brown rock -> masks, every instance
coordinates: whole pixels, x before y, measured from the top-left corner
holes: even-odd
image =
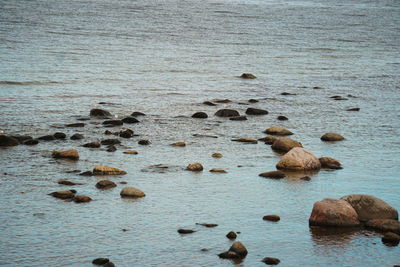
[[[187,170],[195,172],[198,172],[203,170],[203,166],[200,163],[196,162],[194,163],[192,163],[187,166],[186,169]]]
[[[263,220],[271,221],[276,222],[280,220],[280,217],[277,215],[267,215],[263,217]]]
[[[120,195],[121,197],[132,198],[138,198],[145,197],[145,193],[139,189],[131,186],[127,186],[121,190]]]
[[[229,251],[234,252],[242,258],[247,257],[245,256],[249,253],[248,252],[246,248],[241,242],[237,241],[238,242],[234,242],[230,248]]]
[[[265,142],[265,144],[271,145],[279,138],[272,136],[267,136],[265,137],[257,139],[260,141]]]
[[[111,188],[116,187],[116,184],[113,182],[109,180],[102,180],[98,182],[97,181],[96,188],[101,189],[107,189]]]
[[[344,140],[344,137],[339,134],[335,133],[325,133],[322,137],[321,135],[321,140],[324,141],[340,141]]]
[[[212,157],[217,158],[221,158],[224,156],[220,153],[216,152],[217,153],[213,153],[212,156]]]
[[[247,120],[247,117],[245,116],[238,116],[234,117],[230,117],[229,120],[234,121],[243,121]]]
[[[80,196],[75,196],[73,199],[74,202],[77,203],[86,203],[92,201],[92,199],[90,197],[82,195],[78,195]]]
[[[246,112],[244,112],[248,115],[267,115],[268,113],[268,111],[266,110],[254,108],[247,108]]]
[[[398,220],[388,219],[374,219],[367,221],[365,224],[366,227],[371,228],[377,230],[384,231],[388,231],[400,234],[400,223]]]
[[[309,151],[303,148],[298,147],[294,147],[288,152],[283,156],[276,166],[279,170],[298,171],[306,171],[319,170],[321,166],[319,160]]]
[[[293,133],[287,129],[281,126],[272,126],[264,131],[264,133],[272,135],[280,135],[278,136],[292,135]]]
[[[200,119],[208,118],[208,115],[204,112],[197,112],[193,114],[192,117],[193,118],[202,118]]]
[[[152,143],[148,140],[139,140],[138,143],[140,145],[149,145]]]
[[[172,143],[171,146],[181,147],[185,147],[186,145],[186,143],[184,142],[175,142],[177,143]]]
[[[335,159],[328,157],[320,157],[319,160],[321,164],[321,168],[330,169],[342,169],[341,164],[340,162]]]
[[[240,77],[240,78],[245,79],[255,79],[258,78],[254,75],[250,73],[243,73]]]
[[[343,200],[339,200],[327,198],[320,201],[314,203],[313,209],[311,215],[309,219],[309,226],[340,226],[342,227],[357,226],[360,224],[357,213],[354,209],[350,204]]]
[[[75,185],[82,185],[82,183],[78,183],[66,180],[60,180],[59,179],[58,184],[63,185],[70,185],[68,186]]]
[[[276,258],[269,257],[265,257],[262,261],[264,263],[268,265],[278,265],[280,262],[280,260]]]
[[[56,198],[63,199],[71,199],[75,196],[76,192],[76,190],[63,190],[59,191],[53,192],[48,195],[50,195]]]
[[[60,151],[53,151],[52,153],[52,157],[57,159],[62,158],[73,160],[78,160],[79,158],[79,154],[77,150],[70,149],[72,150]]]
[[[231,109],[222,109],[218,110],[215,114],[215,116],[222,117],[235,117],[240,116],[239,112],[235,110]]]
[[[277,170],[279,171],[272,171],[266,172],[259,174],[260,177],[276,179],[281,179],[286,177],[285,173],[281,171]]]
[[[95,167],[93,170],[93,174],[96,175],[122,175],[127,174],[127,172],[116,168],[105,166],[95,166]]]
[[[17,146],[19,143],[17,139],[13,137],[9,136],[3,135],[0,134],[0,146],[6,147],[7,146]]]
[[[241,258],[238,254],[232,251],[225,251],[227,252],[223,252],[217,255],[219,256],[219,257],[223,259],[234,259]]]
[[[224,170],[219,168],[214,168],[210,170],[210,172],[217,173],[226,173],[228,172]]]
[[[249,144],[256,144],[258,143],[257,139],[249,138],[237,138],[235,139],[231,139],[231,141],[239,142]]]
[[[103,265],[109,262],[109,259],[107,258],[97,258],[93,260],[92,263],[92,264],[97,265]]]
[[[211,106],[215,106],[217,105],[209,101],[204,101],[203,104],[206,105]]]
[[[387,232],[382,238],[382,242],[385,243],[392,245],[398,245],[400,241],[400,235],[397,234],[392,232]]]
[[[93,142],[87,143],[81,146],[84,146],[82,147],[95,148],[99,148],[101,146],[100,142],[95,141]]]
[[[196,232],[196,231],[189,229],[178,229],[177,232],[181,234],[190,234]]]
[[[112,114],[109,112],[105,110],[101,109],[92,109],[90,112],[90,116],[93,117],[106,118],[108,118],[112,117]]]
[[[286,152],[285,153],[291,150],[292,148],[297,147],[302,147],[302,144],[288,137],[283,137],[281,138],[277,138],[274,143],[273,143],[271,148],[276,151],[282,152]]]
[[[101,145],[113,145],[120,144],[121,142],[120,140],[116,139],[105,139],[101,141]]]
[[[237,238],[237,234],[235,232],[231,231],[225,236],[229,239],[236,239]]]
[[[83,127],[86,125],[83,123],[74,123],[70,124],[67,124],[64,126],[68,127],[72,127],[70,128],[75,127]]]
[[[139,153],[135,150],[129,150],[127,151],[122,152],[125,154],[131,154],[135,155]]]

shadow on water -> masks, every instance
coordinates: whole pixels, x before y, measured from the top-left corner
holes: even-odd
[[[344,246],[352,241],[352,239],[358,235],[361,229],[360,227],[345,227],[341,228],[335,227],[331,227],[311,226],[309,229],[312,239],[315,244],[324,246],[329,245],[337,245]]]

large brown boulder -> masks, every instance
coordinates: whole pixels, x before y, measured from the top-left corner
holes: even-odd
[[[235,117],[240,116],[239,112],[235,110],[231,109],[222,109],[218,110],[215,114],[215,116],[222,117]]]
[[[79,154],[77,150],[70,149],[72,150],[60,151],[53,151],[52,153],[52,157],[55,158],[63,158],[73,160],[78,160],[79,158]]]
[[[281,152],[285,152],[285,153],[291,150],[292,148],[297,147],[302,147],[302,144],[288,137],[283,137],[281,138],[277,138],[272,145],[271,149]]]
[[[93,170],[93,174],[96,175],[122,175],[127,174],[127,172],[119,169],[117,168],[110,167],[106,166],[95,166],[95,167]]]
[[[278,136],[292,135],[293,133],[287,129],[281,126],[272,126],[264,131],[264,133],[272,135],[280,135]]]
[[[144,197],[145,195],[145,193],[139,189],[131,186],[127,186],[121,190],[120,195],[122,197],[133,198],[137,198]]]
[[[283,156],[276,166],[277,169],[292,171],[306,171],[319,170],[321,167],[320,163],[317,157],[316,157],[309,151],[303,148],[299,147],[294,147],[288,152]]]
[[[342,227],[357,226],[360,224],[357,213],[349,203],[343,200],[339,200],[327,198],[320,201],[314,203],[313,209],[309,219],[309,226],[340,226]]]
[[[344,140],[344,137],[339,134],[335,133],[325,133],[322,137],[321,135],[321,140],[324,141],[340,141]]]
[[[366,227],[371,228],[377,230],[384,231],[388,231],[400,234],[400,223],[398,220],[388,219],[374,219],[367,221],[365,225]]]
[[[356,211],[358,215],[360,221],[368,221],[372,219],[391,219],[398,220],[398,213],[396,209],[392,207],[384,201],[380,199],[373,196],[361,194],[354,194],[342,197],[341,199],[347,201]]]
[[[319,160],[321,164],[321,168],[328,169],[342,169],[341,163],[337,160],[329,157],[320,157]]]

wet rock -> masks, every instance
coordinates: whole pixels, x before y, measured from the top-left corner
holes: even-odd
[[[192,163],[187,166],[186,169],[187,170],[195,172],[199,172],[203,170],[203,165],[202,167],[201,163],[195,162],[196,163]]]
[[[95,168],[93,170],[93,174],[96,175],[123,175],[127,174],[127,172],[123,170],[116,168],[105,166],[95,166]]]
[[[344,140],[344,137],[339,134],[335,133],[325,133],[322,137],[321,135],[321,140],[324,141],[340,141]]]
[[[242,258],[247,257],[245,256],[249,253],[248,252],[246,248],[241,242],[237,241],[238,242],[234,242],[230,248],[229,251],[234,252]]]
[[[71,149],[72,150],[60,151],[53,151],[52,153],[52,157],[58,159],[62,159],[78,160],[79,158],[79,154],[77,150]]]
[[[319,160],[321,164],[321,168],[328,169],[342,169],[341,163],[335,159],[328,157],[320,157]]]
[[[215,106],[218,105],[209,101],[204,101],[203,104],[206,105],[211,106]]]
[[[92,148],[99,148],[101,146],[100,142],[94,141],[95,142],[90,142],[83,145],[82,145],[83,147]]]
[[[123,181],[119,182],[119,184],[127,184],[127,182],[126,181]]]
[[[96,188],[101,189],[108,189],[113,188],[117,186],[113,181],[107,180],[102,180],[96,183]]]
[[[265,215],[267,216],[263,216],[263,220],[276,222],[280,220],[280,217],[277,215]]]
[[[65,139],[66,138],[66,134],[61,132],[57,132],[53,135],[55,139]]]
[[[381,231],[388,231],[400,234],[400,223],[398,220],[390,219],[374,219],[367,221],[365,224],[366,227]]]
[[[283,137],[275,140],[275,142],[273,143],[271,148],[276,151],[282,152],[286,152],[285,153],[291,150],[292,148],[297,147],[302,147],[302,144],[288,137]]]
[[[141,122],[134,117],[130,116],[129,116],[127,117],[126,117],[121,120],[123,123],[130,124],[138,123]]]
[[[92,264],[97,265],[103,265],[109,262],[109,259],[107,258],[97,258],[93,260],[92,263]]]
[[[259,101],[260,100],[253,99],[249,99],[248,102],[251,103],[258,103]]]
[[[235,139],[231,139],[231,141],[239,142],[249,144],[256,144],[258,143],[257,139],[249,138],[237,138]]]
[[[313,209],[311,215],[309,219],[309,226],[339,226],[343,227],[358,226],[360,223],[357,213],[351,205],[347,202],[343,200],[339,200],[327,198],[320,201],[314,203]]]
[[[202,118],[200,119],[208,118],[208,115],[204,112],[197,112],[195,113],[190,117],[195,118]]]
[[[181,147],[185,147],[186,145],[186,143],[184,142],[178,142],[170,144],[172,146]]]
[[[205,134],[193,134],[194,137],[201,137],[214,138],[218,138],[218,136],[211,135]]]
[[[84,138],[85,137],[81,134],[76,133],[74,134],[69,138],[72,140],[79,140]]]
[[[113,145],[109,145],[111,146],[108,146],[106,151],[109,152],[113,152],[117,151],[117,148]]]
[[[149,145],[152,143],[148,140],[139,140],[138,143],[140,145]]]
[[[78,183],[66,180],[60,180],[59,179],[58,184],[63,185],[73,186],[74,185],[82,185],[82,183]]]
[[[235,117],[240,116],[239,112],[235,110],[231,109],[222,109],[218,110],[215,114],[215,116],[222,117]]]
[[[134,112],[129,116],[135,117],[142,116],[147,116],[145,114],[141,112],[136,111]]]
[[[103,133],[106,135],[117,135],[120,133],[118,132],[113,132],[109,130],[107,130]]]
[[[239,116],[235,117],[230,117],[229,120],[234,121],[243,121],[247,120],[247,117],[245,116]]]
[[[86,171],[79,174],[81,176],[93,176],[94,175],[92,171]]]
[[[341,96],[332,96],[329,98],[331,98],[338,101],[343,100],[347,100],[349,99]]]
[[[127,154],[128,154],[135,155],[139,153],[135,150],[128,150],[130,151],[125,151],[122,153]]]
[[[281,95],[285,96],[292,95],[296,95],[298,94],[286,92],[282,92]]]
[[[196,223],[196,225],[206,226],[204,227],[211,228],[216,227],[219,225],[217,224],[203,223]]]
[[[380,199],[370,195],[360,194],[353,194],[346,196],[342,197],[341,199],[349,203],[356,211],[358,215],[360,221],[368,221],[372,219],[391,219],[398,220],[398,214],[397,210],[384,201]]]
[[[272,126],[264,131],[264,133],[272,135],[284,136],[287,135],[292,135],[293,133],[287,129],[281,126]]]
[[[83,123],[74,123],[70,124],[66,124],[65,127],[69,127],[74,128],[83,127],[86,125]]]
[[[215,173],[226,173],[228,172],[224,170],[219,168],[214,168],[210,170],[210,172]]]
[[[285,116],[281,115],[277,117],[277,120],[284,121],[288,120],[289,119]]]
[[[19,144],[18,140],[10,136],[2,135],[0,135],[0,145],[1,147],[12,146],[17,146]]]
[[[91,117],[106,118],[111,118],[112,116],[112,114],[108,111],[101,109],[94,109],[90,110],[90,115]]]
[[[259,174],[260,177],[276,179],[281,179],[286,177],[286,174],[284,172],[280,171],[268,171],[270,172],[266,172]]]
[[[231,231],[225,236],[229,239],[236,239],[237,238],[237,234],[235,232]]]
[[[134,136],[134,132],[130,129],[126,129],[126,130],[121,131],[119,134],[120,137],[125,138],[130,138]]]
[[[190,234],[196,232],[195,230],[187,229],[178,229],[177,232],[181,234]]]
[[[115,264],[110,261],[110,262],[107,263],[102,266],[104,267],[115,267]]]
[[[255,79],[258,78],[254,75],[250,73],[243,73],[240,77],[240,78],[245,79]]]
[[[219,257],[223,259],[236,259],[241,258],[238,254],[232,251],[225,251],[227,252],[223,252],[217,255],[219,256]]]
[[[106,126],[119,126],[123,125],[123,121],[121,120],[106,120],[105,122],[104,120],[102,124]]]
[[[228,103],[233,102],[231,100],[227,99],[218,99],[214,101],[217,103]]]
[[[307,176],[303,176],[305,177],[301,177],[300,180],[306,181],[310,181],[311,179],[311,177]]]
[[[385,244],[393,245],[395,246],[399,244],[400,242],[400,235],[397,234],[392,232],[387,232],[382,238],[382,242]]]
[[[262,261],[264,263],[268,265],[278,265],[280,262],[280,260],[276,258],[269,257],[265,257]]]
[[[267,136],[265,137],[257,139],[260,141],[265,142],[265,144],[271,145],[279,138],[272,136]]]
[[[220,153],[216,152],[217,153],[213,153],[212,156],[212,157],[217,158],[221,158],[224,156]]]
[[[360,108],[358,107],[353,107],[355,108],[349,108],[345,110],[347,111],[360,111]]]
[[[276,166],[276,168],[280,170],[297,171],[306,171],[319,170],[321,167],[319,160],[309,151],[303,148],[299,147],[294,147],[288,152],[283,156]]]
[[[20,143],[22,144],[27,141],[30,140],[34,139],[30,136],[24,135],[11,135],[13,136],[9,136],[15,139]],[[0,138],[1,140],[1,136],[0,134]]]
[[[40,142],[36,139],[30,139],[32,140],[28,140],[23,143],[25,145],[36,145]]]
[[[75,196],[76,192],[76,190],[63,190],[59,191],[56,191],[49,194],[50,195],[56,198],[63,199],[71,199]]]
[[[254,108],[247,108],[246,112],[244,112],[248,115],[267,115],[269,112],[266,110]]]
[[[73,199],[74,202],[77,203],[86,203],[92,201],[92,199],[90,197],[82,195],[77,195],[79,196],[75,196]]]
[[[139,189],[131,186],[127,186],[121,190],[120,195],[123,198],[138,198],[145,197],[145,193]]]
[[[55,137],[52,135],[44,135],[46,136],[42,136],[37,139],[41,140],[46,141],[51,141],[55,140]]]
[[[106,139],[101,141],[101,145],[114,145],[119,144],[122,142],[117,139]]]

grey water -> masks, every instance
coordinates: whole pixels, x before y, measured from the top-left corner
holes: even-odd
[[[37,146],[19,146],[0,149],[0,266],[90,266],[94,258],[107,257],[118,266],[264,266],[263,257],[275,257],[281,260],[280,266],[392,266],[400,263],[399,247],[388,247],[381,243],[381,234],[364,229],[351,231],[322,233],[309,229],[308,222],[313,203],[327,197],[336,198],[355,193],[375,195],[399,210],[400,148],[400,2],[395,0],[307,0],[217,0],[195,1],[73,0],[69,1],[35,0],[0,0],[0,130],[8,134],[27,134],[36,137],[61,131],[67,134],[83,133],[85,140],[40,142]],[[307,182],[292,177],[281,180],[262,179],[257,174],[274,169],[280,157],[263,143],[247,145],[230,141],[238,137],[260,138],[266,136],[261,132],[272,125],[281,125],[296,133],[292,136],[318,157],[327,156],[338,159],[345,168],[334,171],[320,171]],[[124,139],[116,152],[79,147],[84,143],[107,138],[100,120],[85,121],[85,128],[62,128],[64,124],[77,122],[78,117],[87,117],[91,108],[105,108],[120,119],[136,110],[146,113],[139,124],[122,126],[133,129],[138,137]],[[70,172],[76,170],[87,171],[100,164],[120,168],[128,172],[125,176],[108,178],[116,182],[124,181],[144,191],[146,198],[130,201],[120,199],[121,184],[106,192],[94,188],[100,177],[83,177]],[[232,243],[224,236],[230,231],[239,231],[238,239],[247,247],[249,253],[242,263],[219,259],[217,254],[227,250]],[[232,121],[212,115],[222,107],[237,109],[242,115],[248,106],[268,109],[269,115],[249,116],[247,121]],[[55,190],[73,189],[94,199],[91,203],[77,204],[55,199],[47,195]],[[51,150],[79,150],[81,160],[74,162],[51,159]],[[319,139],[325,132],[338,132],[347,138],[343,142],[325,143]],[[187,164],[196,161],[203,163],[204,172],[192,173],[184,170]],[[202,105],[203,100],[228,99],[233,101],[213,107]],[[265,214],[279,214],[282,220],[274,224],[261,220]],[[67,187],[56,184],[59,179],[68,179],[84,185]],[[210,118],[203,120],[189,118],[196,111],[205,111]],[[190,228],[198,231],[190,235],[178,235],[177,228]],[[258,79],[246,80],[238,78],[244,72],[254,73]],[[171,167],[161,172],[151,166],[162,163]],[[210,168],[224,168],[228,174],[209,173]],[[186,141],[187,147],[170,147],[171,142]],[[138,146],[138,139],[150,139],[151,146]],[[206,228],[195,223],[218,223],[216,228]],[[349,100],[335,101],[329,97],[339,94]],[[194,137],[193,133],[214,135],[219,138]],[[122,154],[127,149],[137,149],[138,155]],[[210,157],[213,152],[223,153],[221,160]],[[276,121],[278,115],[286,115],[289,121]],[[361,107],[359,112],[345,111],[351,107]],[[259,103],[249,104],[248,99],[258,99]],[[282,96],[283,91],[297,95]]]

